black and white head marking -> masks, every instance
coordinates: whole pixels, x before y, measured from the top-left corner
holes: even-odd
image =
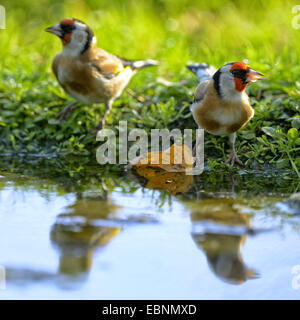
[[[88,26],[83,22],[77,19],[72,19],[74,20],[74,24],[72,25],[68,25],[60,24],[60,26],[63,32],[63,37],[68,33],[72,33],[71,39],[70,42],[65,45],[63,51],[68,54],[73,55],[75,55],[82,54],[88,50],[93,42],[97,42],[93,32],[89,26]]]
[[[230,63],[223,66],[213,75],[214,87],[217,93],[221,98],[225,100],[229,100],[240,99],[242,93],[236,90],[235,86],[234,77],[237,77],[236,76],[231,70],[232,65],[236,63],[235,62],[231,63]],[[240,72],[237,74],[242,77],[243,75],[244,77],[244,71],[243,74]],[[235,70],[238,71],[243,71],[241,70]]]

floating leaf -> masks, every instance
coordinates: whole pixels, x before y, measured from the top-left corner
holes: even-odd
[[[183,193],[187,192],[190,186],[193,182],[193,175],[187,175],[182,172],[169,172],[157,167],[156,168],[150,167],[146,167],[140,166],[142,167],[136,167],[131,171],[141,185],[149,189],[160,190],[167,190],[170,194],[175,195],[179,193]]]
[[[137,168],[144,167],[157,167],[169,172],[186,172],[186,169],[193,167],[194,159],[191,152],[190,148],[185,145],[181,145],[173,144],[170,148],[164,151],[151,152],[145,155],[142,155],[134,159],[129,163],[128,167],[129,169],[133,167]]]

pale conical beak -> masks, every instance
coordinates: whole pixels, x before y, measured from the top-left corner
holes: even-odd
[[[255,81],[263,79],[264,75],[255,71],[251,69],[249,69],[249,71],[247,73],[247,82],[255,82]]]
[[[63,32],[59,25],[54,25],[54,26],[46,28],[45,31],[56,35],[59,37],[62,37],[63,36]]]

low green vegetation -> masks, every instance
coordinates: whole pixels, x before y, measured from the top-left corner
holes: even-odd
[[[70,100],[57,83],[51,71],[51,61],[61,48],[60,40],[44,32],[45,27],[55,24],[64,17],[76,17],[88,23],[97,35],[98,45],[111,52],[132,59],[152,58],[161,61],[160,67],[143,70],[133,78],[128,88],[116,102],[107,122],[108,127],[117,128],[119,120],[127,120],[129,128],[137,127],[149,130],[153,128],[197,128],[188,110],[198,80],[184,67],[189,62],[207,62],[218,67],[228,62],[247,59],[254,69],[265,74],[265,80],[253,84],[248,90],[256,114],[247,126],[238,133],[237,151],[240,157],[246,164],[248,169],[262,168],[279,170],[285,179],[299,178],[300,122],[299,110],[300,102],[300,66],[299,62],[300,46],[300,31],[292,27],[294,1],[234,1],[154,0],[134,1],[128,0],[52,1],[48,0],[15,2],[6,0],[2,2],[6,9],[6,30],[0,30],[1,51],[0,56],[0,151],[2,155],[14,153],[48,155],[64,155],[69,154],[94,156],[98,143],[93,139],[89,139],[90,131],[101,119],[104,109],[103,105],[80,105],[68,120],[60,126],[55,116]],[[212,169],[222,168],[229,151],[227,139],[205,134],[206,164]]]

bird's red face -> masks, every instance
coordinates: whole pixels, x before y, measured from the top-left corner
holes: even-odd
[[[76,29],[75,20],[70,18],[66,18],[62,20],[58,24],[48,28],[44,31],[57,35],[62,40],[63,44],[64,45],[68,44],[71,40],[72,34],[75,29]]]
[[[262,79],[263,75],[251,69],[248,65],[243,62],[237,62],[232,64],[230,71],[234,77],[235,87],[237,91],[241,92],[245,90],[248,84],[248,83],[257,81],[258,80]]]

